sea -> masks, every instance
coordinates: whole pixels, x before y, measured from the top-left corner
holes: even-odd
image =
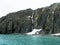
[[[60,45],[60,37],[51,36],[47,35],[28,35],[16,34],[0,34],[0,45]]]

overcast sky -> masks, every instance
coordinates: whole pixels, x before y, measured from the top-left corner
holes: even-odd
[[[0,0],[0,17],[4,16],[9,13],[12,12],[13,12],[25,9],[29,8],[34,9],[40,8],[43,7],[48,6],[52,4],[58,2],[56,3],[60,2],[60,0]]]

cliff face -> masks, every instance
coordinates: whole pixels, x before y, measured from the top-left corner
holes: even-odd
[[[37,22],[37,27],[39,27],[43,29],[43,32],[48,34],[49,33],[59,33],[60,31],[60,3],[56,3],[52,5],[51,6],[38,9],[34,12],[37,12],[34,14],[38,15],[37,19],[38,17]]]
[[[8,15],[1,18],[0,19],[0,33],[6,34],[9,33],[25,33],[33,31],[32,30],[32,26],[35,28],[42,28],[43,29],[42,32],[46,34],[53,33],[59,33],[60,31],[60,4],[58,3],[56,3],[48,7],[45,7],[34,10],[34,11],[32,9],[22,10],[20,11],[7,14]],[[33,11],[34,12],[33,18],[34,20],[33,25],[32,22],[32,17],[31,19],[32,15]]]
[[[14,13],[7,14],[7,16],[1,18],[0,21],[0,33],[26,33],[31,31],[32,29],[31,24],[32,26],[31,22],[31,18],[30,18],[32,15],[32,9],[26,9],[28,10],[23,10],[16,12],[12,12]]]

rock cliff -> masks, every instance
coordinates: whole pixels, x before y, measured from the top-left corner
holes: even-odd
[[[33,31],[32,30],[32,25],[34,29],[35,28],[41,29],[39,28],[43,29],[41,33],[47,34],[51,33],[49,34],[54,33],[60,33],[60,3],[55,3],[51,5],[52,6],[40,8],[35,10],[29,9],[19,11],[10,13],[5,16],[1,18],[0,19],[0,33],[3,34],[17,33],[25,33]],[[34,12],[33,16],[33,20],[34,20],[32,24],[32,17],[31,19],[32,15],[33,11]]]

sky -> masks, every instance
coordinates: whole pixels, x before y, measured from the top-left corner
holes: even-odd
[[[43,7],[49,6],[54,3],[59,3],[60,1],[60,0],[0,0],[0,17],[7,15],[8,13],[15,12],[21,10],[27,9],[30,8],[34,10],[35,9]]]

